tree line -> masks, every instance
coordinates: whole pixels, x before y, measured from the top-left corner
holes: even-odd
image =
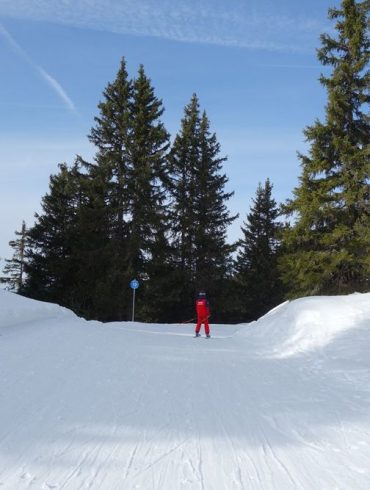
[[[2,279],[13,290],[28,297],[58,303],[89,319],[108,321],[129,319],[131,314],[131,293],[128,282],[135,277],[141,282],[136,307],[136,318],[143,321],[178,322],[192,318],[194,294],[205,289],[213,306],[212,321],[225,322],[252,321],[287,298],[316,294],[336,294],[370,290],[370,245],[369,181],[370,145],[369,1],[342,0],[341,7],[329,9],[329,17],[335,22],[336,36],[322,35],[318,57],[322,64],[332,67],[331,75],[319,78],[328,95],[324,121],[317,121],[303,131],[310,146],[308,155],[300,155],[302,173],[291,199],[279,205],[272,196],[273,186],[269,179],[259,185],[241,230],[242,238],[232,245],[227,242],[227,229],[237,216],[230,213],[226,204],[233,194],[225,189],[228,179],[223,172],[224,157],[206,112],[201,110],[198,98],[194,93],[185,109],[180,128],[172,143],[162,120],[164,107],[141,65],[135,79],[130,79],[123,58],[115,79],[104,91],[89,137],[96,150],[93,161],[89,162],[78,156],[72,166],[60,163],[57,174],[50,176],[49,192],[42,198],[42,212],[35,215],[35,224],[27,230],[24,223],[10,244],[14,250],[13,258],[7,261]]]

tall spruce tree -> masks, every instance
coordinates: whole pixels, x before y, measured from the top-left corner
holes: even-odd
[[[169,134],[161,121],[161,117],[164,111],[162,101],[156,97],[150,80],[146,75],[142,64],[139,69],[137,78],[133,82],[133,94],[131,107],[131,125],[132,129],[129,147],[130,161],[131,165],[128,179],[129,203],[128,228],[129,232],[128,249],[129,268],[131,275],[143,279],[139,297],[137,312],[143,320],[152,321],[158,321],[163,318],[167,303],[163,289],[166,285],[166,274],[169,260],[167,235],[168,229],[168,220],[166,192],[168,185],[168,164]]]
[[[282,226],[278,221],[279,211],[276,202],[272,197],[272,185],[268,178],[264,185],[259,184],[253,204],[242,229],[243,237],[240,241],[238,255],[235,263],[238,302],[243,321],[251,321],[257,319],[279,303],[283,296],[277,265],[279,249],[279,241],[278,237]]]
[[[105,321],[126,319],[129,302],[127,291],[129,276],[126,257],[128,232],[125,217],[128,212],[128,176],[130,164],[128,149],[131,130],[130,117],[130,105],[132,97],[132,83],[128,78],[125,59],[122,58],[115,80],[107,85],[103,93],[103,99],[98,105],[99,115],[94,118],[95,124],[90,133],[89,139],[97,148],[94,163],[83,162],[88,172],[88,205],[81,210],[85,230],[91,246],[87,242],[86,271],[93,282],[86,305],[91,311],[92,317]],[[92,227],[87,226],[90,220]]]
[[[219,156],[220,147],[215,134],[210,132],[210,124],[206,113],[200,114],[198,98],[194,93],[190,102],[185,108],[180,133],[176,136],[170,156],[172,181],[171,191],[173,200],[171,214],[174,257],[177,273],[178,306],[184,317],[191,315],[193,307],[192,301],[196,290],[204,289],[208,292],[211,300],[218,305],[213,314],[213,320],[222,317],[223,287],[229,273],[233,246],[226,244],[227,227],[236,217],[230,215],[225,203],[234,194],[225,192],[225,186],[228,180],[225,174],[221,174],[222,166],[226,158]]]
[[[96,126],[91,130],[90,139],[98,148],[94,164],[89,166],[89,172],[93,178],[106,183],[102,188],[110,225],[107,245],[111,262],[105,266],[105,274],[98,280],[103,287],[102,294],[109,299],[105,314],[101,319],[127,319],[131,308],[129,280],[136,276],[146,285],[139,290],[146,293],[138,295],[137,316],[142,319],[152,319],[149,313],[153,308],[144,307],[144,299],[150,302],[150,289],[157,287],[152,272],[158,268],[155,264],[161,257],[153,252],[158,250],[158,243],[164,243],[166,231],[165,195],[164,190],[166,178],[166,155],[169,144],[169,136],[160,119],[164,110],[161,102],[155,95],[150,80],[145,76],[144,67],[140,67],[137,79],[129,82],[123,58],[115,81],[109,84],[104,93],[104,101],[99,104],[100,116],[95,118]]]
[[[20,231],[15,231],[15,234],[18,238],[9,242],[10,247],[15,251],[11,259],[6,259],[6,264],[3,270],[4,276],[0,278],[0,283],[6,284],[6,288],[17,293],[22,293],[25,278],[24,269],[25,261],[26,239],[27,231],[25,222],[23,220],[22,226]]]
[[[128,204],[127,176],[129,171],[130,161],[128,150],[131,128],[130,120],[131,114],[130,107],[132,95],[132,83],[128,78],[125,59],[123,57],[114,82],[108,84],[103,93],[104,100],[98,104],[99,116],[94,117],[95,125],[90,132],[89,139],[97,148],[94,165],[84,162],[90,173],[92,178],[97,180],[100,186],[103,186],[105,193],[104,200],[108,203],[112,215],[109,220],[110,224],[110,237],[120,240],[125,236],[125,216]]]
[[[293,215],[296,220],[284,233],[284,245],[285,253],[281,261],[282,276],[292,296],[315,294],[336,294],[368,290],[370,273],[369,245],[370,241],[369,179],[370,161],[370,123],[368,111],[370,100],[370,84],[369,61],[370,54],[369,27],[370,1],[342,0],[340,8],[329,9],[329,18],[336,21],[336,38],[325,34],[321,36],[322,47],[318,51],[318,58],[326,66],[332,66],[331,77],[321,76],[320,80],[328,94],[325,122],[317,121],[303,132],[311,146],[308,156],[300,155],[303,170],[299,185],[294,192],[294,197],[286,206],[286,212]]]

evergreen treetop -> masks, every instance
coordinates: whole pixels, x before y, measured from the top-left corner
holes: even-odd
[[[356,290],[363,291],[369,287],[368,278],[370,274],[368,246],[370,219],[369,209],[370,123],[368,112],[370,99],[369,45],[369,1],[359,2],[352,0],[343,0],[339,8],[330,9],[329,17],[336,22],[336,37],[325,34],[321,36],[322,47],[318,51],[318,58],[324,64],[332,67],[331,76],[321,76],[320,80],[328,92],[325,122],[317,121],[303,131],[310,146],[309,155],[300,155],[302,170],[299,186],[294,190],[294,197],[285,208],[286,212],[295,216],[296,222],[284,233],[284,245],[286,253],[281,263],[283,277],[293,296],[305,294],[346,293]]]
[[[221,167],[227,158],[220,156],[220,145],[215,134],[210,132],[210,123],[206,112],[200,113],[198,97],[194,93],[189,103],[185,108],[180,130],[175,139],[170,155],[170,165],[172,182],[171,187],[172,202],[171,207],[171,215],[173,255],[178,273],[178,282],[179,300],[184,312],[188,307],[184,304],[191,304],[196,290],[205,289],[210,293],[210,298],[216,300],[221,304],[222,284],[230,271],[232,246],[226,243],[227,227],[237,216],[231,216],[226,206],[226,202],[234,193],[224,191],[228,180]]]
[[[279,237],[282,226],[278,221],[280,212],[276,202],[272,195],[272,185],[268,178],[264,185],[258,184],[256,196],[252,201],[252,205],[246,220],[241,227],[243,236],[239,243],[239,250],[235,265],[237,286],[237,295],[239,299],[239,308],[244,314],[243,321],[250,320],[255,320],[278,304],[282,298],[282,286],[279,279],[277,264],[279,249]]]

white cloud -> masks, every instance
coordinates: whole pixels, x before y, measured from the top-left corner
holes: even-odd
[[[307,18],[303,12],[299,15],[288,15],[278,11],[275,3],[268,0],[190,0],[179,2],[171,0],[85,0],[63,0],[1,0],[0,5],[0,15],[24,19],[54,22],[68,25],[136,35],[144,35],[188,42],[197,42],[254,49],[301,51],[307,48],[311,49],[323,27],[322,23],[313,18]]]
[[[76,109],[72,101],[69,97],[66,92],[57,80],[48,73],[40,66],[33,61],[25,51],[15,40],[10,34],[4,27],[0,22],[0,33],[6,40],[16,54],[20,57],[31,66],[52,89],[58,96],[63,102],[66,107],[72,112],[77,113]]]

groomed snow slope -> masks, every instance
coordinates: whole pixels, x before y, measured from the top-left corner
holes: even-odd
[[[13,490],[33,489],[176,490],[188,489],[247,490],[370,490],[370,294],[302,299],[281,305],[256,323],[234,326],[212,325],[212,339],[193,339],[193,325],[152,325],[126,322],[109,324],[83,321],[67,310],[0,291],[0,489]]]

